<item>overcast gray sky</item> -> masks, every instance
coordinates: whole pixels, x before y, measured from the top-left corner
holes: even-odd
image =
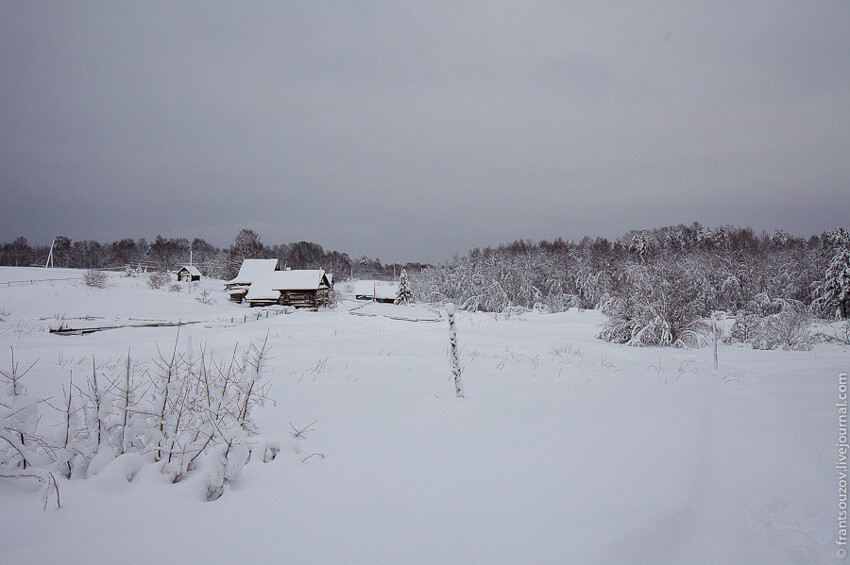
[[[395,261],[441,261],[475,246],[505,243],[517,238],[576,239],[584,235],[616,237],[632,229],[698,221],[711,226],[729,223],[807,235],[850,222],[850,2],[586,2],[308,2],[232,3],[0,2],[0,241],[22,235],[41,244],[57,235],[105,241],[126,237],[201,237],[219,245],[229,244],[242,226],[256,229],[267,244],[310,239],[328,248]]]

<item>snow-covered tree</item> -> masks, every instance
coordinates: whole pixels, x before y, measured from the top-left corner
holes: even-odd
[[[407,304],[413,301],[413,295],[407,273],[407,271],[403,268],[400,274],[398,288],[395,303],[398,305]]]
[[[612,297],[602,309],[610,316],[598,337],[608,341],[636,346],[649,345],[682,346],[702,341],[701,333],[704,329],[701,319],[709,313],[705,298],[706,283],[701,280],[699,271],[694,264],[671,262],[645,264],[634,264],[627,267],[620,274],[612,291]]]
[[[848,303],[850,303],[850,247],[841,247],[837,248],[824,275],[824,279],[816,289],[816,300],[829,310],[837,312],[840,319],[848,319]]]
[[[629,251],[638,257],[643,261],[645,261],[650,253],[652,248],[652,242],[647,232],[644,230],[633,235],[629,244]]]
[[[268,254],[268,250],[262,243],[258,234],[253,229],[242,229],[237,235],[228,252],[228,262],[230,270],[229,276],[235,276],[244,259],[253,258],[265,258]]]

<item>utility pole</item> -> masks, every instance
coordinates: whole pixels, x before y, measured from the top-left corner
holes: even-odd
[[[189,267],[188,271],[189,281],[188,287],[190,296],[192,293],[192,283],[193,257],[193,253],[192,242],[190,239],[190,248]]]
[[[45,268],[53,268],[54,266],[54,259],[53,252],[55,244],[55,238],[54,238],[51,244],[50,250],[49,253],[45,266]]]

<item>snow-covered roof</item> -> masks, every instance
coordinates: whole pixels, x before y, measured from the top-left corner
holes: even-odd
[[[397,298],[398,289],[398,285],[384,285],[375,287],[374,298],[382,300],[393,299],[393,300]]]
[[[257,300],[278,299],[281,291],[306,290],[316,290],[329,287],[325,272],[321,270],[286,270],[282,271],[275,271],[263,274],[254,280],[246,296],[248,300]]]
[[[279,267],[279,263],[278,259],[245,259],[242,264],[236,277],[224,284],[241,284],[250,285],[257,279],[267,274],[274,273]]]
[[[280,290],[274,290],[260,283],[256,282],[251,285],[245,297],[248,301],[269,300],[277,301],[280,297]]]
[[[186,271],[190,273],[190,275],[195,276],[201,276],[200,272],[196,267],[192,266],[187,266],[185,265],[180,267],[180,269],[178,269],[177,273],[179,273],[185,270]]]
[[[355,296],[363,296],[381,300],[394,299],[397,297],[398,287],[398,283],[375,281],[359,281],[354,284],[354,292]]]

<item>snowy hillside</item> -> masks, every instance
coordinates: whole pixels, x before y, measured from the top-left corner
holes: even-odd
[[[239,477],[214,502],[206,502],[208,469],[202,466],[174,485],[153,461],[119,457],[88,479],[58,479],[62,508],[44,510],[36,480],[0,478],[0,563],[621,563],[830,563],[836,560],[839,521],[838,426],[839,374],[850,369],[850,349],[834,344],[817,344],[811,352],[767,351],[720,344],[718,370],[713,369],[712,349],[634,348],[595,339],[605,316],[592,310],[549,314],[456,314],[466,399],[455,398],[447,352],[448,330],[444,311],[433,305],[368,304],[343,294],[336,308],[317,311],[259,310],[228,302],[220,281],[204,280],[196,287],[150,289],[145,279],[112,274],[105,289],[84,286],[81,271],[65,270],[62,276],[40,276],[51,271],[2,267],[0,281],[71,279],[0,285],[0,370],[10,371],[10,347],[22,368],[38,361],[23,380],[29,395],[59,405],[70,374],[85,379],[93,354],[100,363],[118,365],[128,352],[152,371],[159,352],[173,348],[177,327],[125,327],[81,335],[55,335],[49,329],[181,323],[179,349],[222,356],[267,337],[272,356],[265,373],[271,401],[253,411],[255,445],[279,445],[281,454],[266,463],[256,449]],[[59,433],[61,414],[44,404],[40,431],[48,437]]]

